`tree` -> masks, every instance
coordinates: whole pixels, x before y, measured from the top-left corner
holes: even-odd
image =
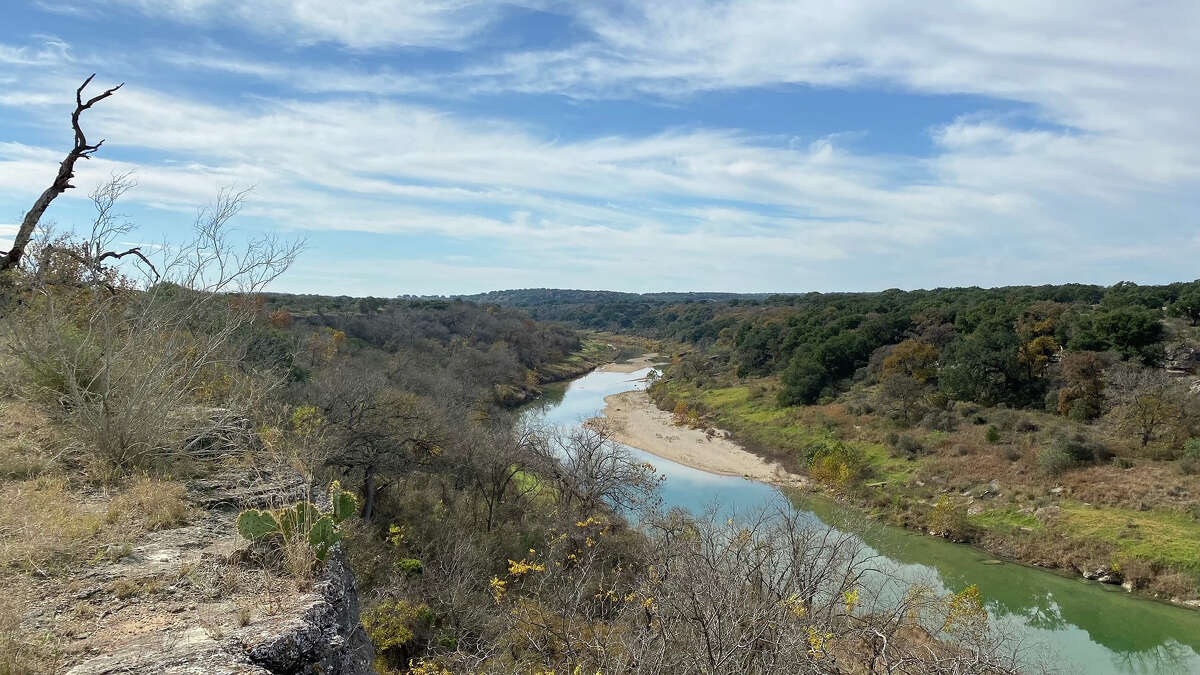
[[[54,199],[65,191],[74,187],[70,182],[74,177],[75,164],[80,159],[89,159],[104,143],[103,139],[94,144],[89,144],[80,125],[80,118],[83,112],[102,100],[109,97],[122,87],[123,83],[107,90],[89,99],[85,102],[82,97],[84,90],[96,75],[92,73],[76,91],[76,106],[71,117],[75,143],[61,163],[54,181],[38,198],[31,209],[26,213],[9,250],[0,254],[0,273],[17,267],[40,221],[41,217]],[[122,253],[110,252],[98,252],[97,263],[107,258],[132,254],[137,248]]]
[[[928,382],[936,376],[938,351],[931,345],[911,339],[900,342],[883,362],[883,373],[885,377],[895,374],[905,375],[920,383]]]
[[[369,521],[373,517],[378,493],[382,488],[380,481],[408,472],[422,459],[439,454],[442,434],[435,424],[436,417],[426,401],[417,396],[392,387],[385,376],[370,364],[364,363],[357,367],[344,367],[325,371],[314,384],[314,395],[330,431],[331,451],[326,462],[347,474],[360,473],[362,482],[362,518]]]
[[[1200,323],[1200,288],[1194,288],[1183,293],[1179,297],[1170,307],[1170,313],[1174,316],[1185,318],[1194,326]]]
[[[784,386],[778,395],[778,403],[784,406],[811,404],[817,401],[829,377],[827,370],[820,364],[805,354],[798,352],[793,357],[788,367],[782,375],[781,379]]]
[[[1181,412],[1178,384],[1159,369],[1146,369],[1122,362],[1109,370],[1107,391],[1108,397],[1113,405],[1111,413],[1119,428],[1138,437],[1143,448],[1176,422]]]
[[[1102,351],[1110,349],[1118,352],[1126,359],[1136,358],[1148,366],[1157,364],[1162,358],[1161,341],[1164,333],[1159,312],[1132,306],[1126,306],[1084,317],[1069,345],[1072,349]]]
[[[1105,383],[1104,374],[1107,363],[1102,354],[1095,352],[1070,352],[1065,355],[1062,362],[1062,374],[1066,384],[1058,393],[1057,409],[1059,414],[1081,420],[1088,420],[1096,418],[1103,412]]]
[[[939,384],[946,393],[958,400],[979,402],[990,406],[1000,402],[1021,403],[1030,398],[1026,368],[1020,363],[1018,337],[1008,326],[997,322],[980,325],[973,333],[948,345],[943,354],[943,365],[939,373]]]
[[[911,425],[920,415],[923,410],[923,399],[928,390],[927,386],[909,375],[900,373],[895,373],[885,378],[880,385],[877,395],[878,402],[893,417],[906,426]]]

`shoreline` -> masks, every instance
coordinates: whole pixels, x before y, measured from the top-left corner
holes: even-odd
[[[642,369],[656,367],[662,362],[663,357],[656,353],[650,352],[621,363],[611,362],[598,366],[594,372],[632,373]]]
[[[776,463],[772,463],[746,450],[729,438],[728,432],[712,429],[711,436],[707,430],[675,425],[671,414],[656,407],[644,390],[633,390],[605,396],[605,405],[602,415],[587,422],[604,424],[614,440],[667,460],[712,474],[745,478],[777,486],[805,487],[811,484],[807,478],[788,472]],[[633,372],[612,369],[610,372]]]

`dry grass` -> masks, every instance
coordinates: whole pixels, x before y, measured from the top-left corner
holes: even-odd
[[[182,483],[141,475],[132,479],[125,490],[114,497],[110,503],[106,520],[111,523],[117,523],[122,521],[131,522],[144,531],[156,531],[184,525],[192,517],[192,510],[186,499],[186,489]]]
[[[101,499],[85,499],[79,490],[64,478],[45,476],[38,478],[7,483],[0,487],[0,567],[12,567],[45,575],[58,571],[74,563],[102,558],[117,559],[129,550],[129,543],[147,532],[182,525],[191,517],[183,484],[143,476],[133,479],[126,489],[114,495],[106,506]]]
[[[62,660],[62,653],[58,644],[51,636],[34,634],[22,626],[22,614],[26,605],[17,598],[5,594],[0,596],[0,675],[39,675],[57,673]]]
[[[58,468],[56,456],[49,450],[57,445],[57,437],[48,419],[39,407],[16,399],[0,401],[0,479],[25,479],[48,474]]]
[[[98,535],[104,527],[104,518],[99,512],[83,504],[78,494],[71,490],[66,479],[45,477],[5,484],[0,490],[0,566],[9,567],[14,566],[31,572],[48,573],[48,568],[57,568],[74,560],[92,555],[98,542]]]

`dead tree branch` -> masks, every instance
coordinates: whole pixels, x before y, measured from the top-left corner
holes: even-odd
[[[96,75],[92,74],[80,86],[76,92],[76,106],[71,117],[75,141],[74,147],[61,163],[55,180],[38,198],[31,209],[27,212],[9,250],[0,255],[0,273],[17,266],[42,216],[53,200],[65,191],[74,187],[70,182],[74,177],[75,162],[80,159],[87,159],[102,146],[104,139],[94,144],[89,144],[80,124],[81,114],[100,101],[110,96],[122,87],[122,83],[86,100],[83,99],[83,92]]]

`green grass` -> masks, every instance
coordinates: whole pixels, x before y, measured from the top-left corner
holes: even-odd
[[[1011,533],[1023,527],[1031,529],[1035,531],[1043,529],[1044,525],[1031,514],[1019,512],[1013,509],[996,509],[969,516],[967,521],[973,526],[985,530],[1004,533]]]
[[[770,455],[796,458],[801,455],[806,447],[827,437],[829,431],[823,427],[796,421],[794,410],[778,407],[772,395],[752,396],[751,390],[754,385],[707,389],[702,391],[668,382],[671,397],[702,409],[716,418],[716,424],[733,432],[738,439]],[[861,450],[868,457],[874,480],[883,480],[889,483],[904,483],[911,479],[920,466],[920,462],[893,457],[882,444],[845,440],[846,444]]]
[[[1200,574],[1200,522],[1184,514],[1165,511],[1138,511],[1125,509],[1088,507],[1081,504],[1070,504],[1063,507],[1063,526],[1069,536],[1106,541],[1115,545],[1119,554],[1156,564]]]
[[[514,476],[513,481],[520,492],[528,495],[533,504],[539,507],[551,509],[555,507],[558,501],[558,493],[554,487],[547,485],[542,478],[533,473],[519,470]]]

